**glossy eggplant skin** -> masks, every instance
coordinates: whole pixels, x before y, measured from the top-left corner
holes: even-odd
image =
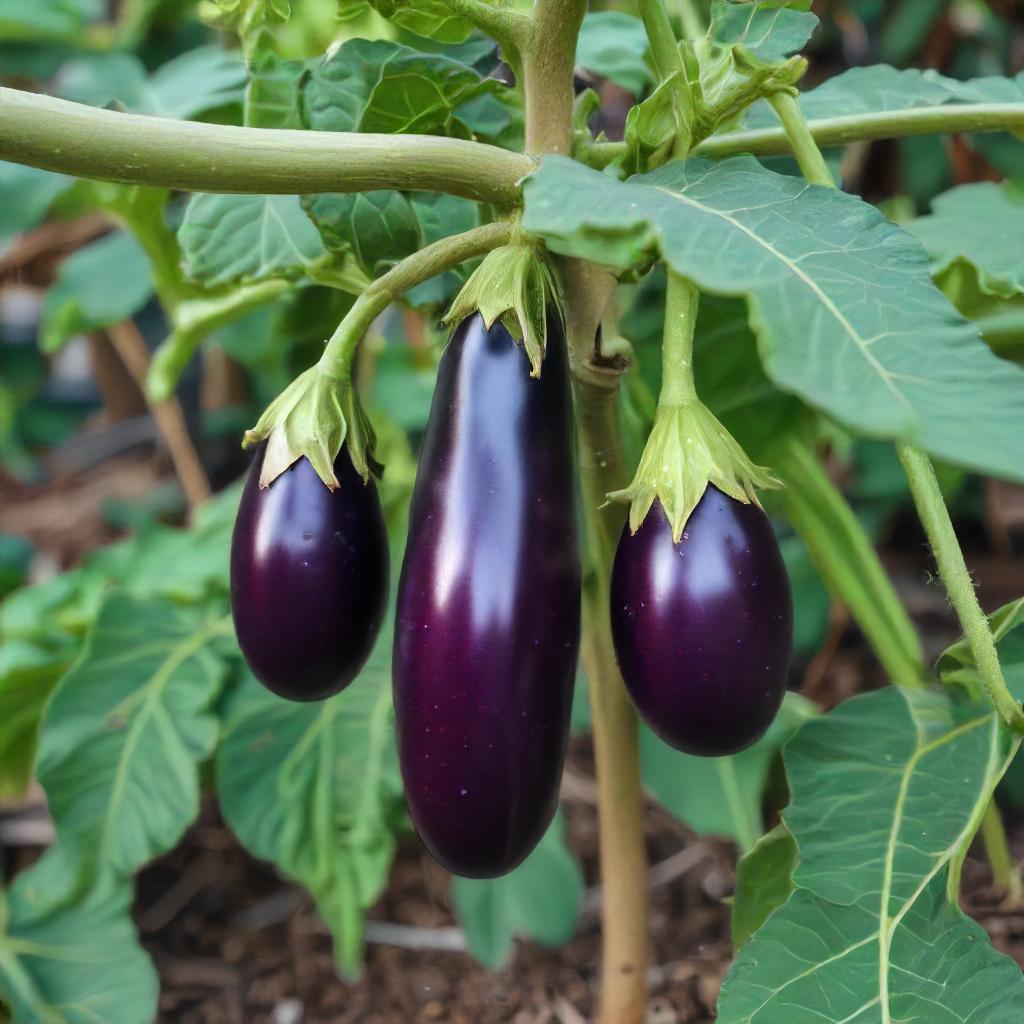
[[[356,677],[372,649],[385,612],[389,578],[387,537],[376,488],[372,480],[364,484],[343,446],[333,466],[340,486],[332,493],[303,456],[263,490],[258,483],[266,445],[260,446],[251,466],[235,522],[231,553],[231,604],[239,646],[254,674],[271,692],[294,701],[318,701],[336,694]]]
[[[575,510],[571,406],[566,357],[560,324],[552,320],[540,379],[531,379],[527,355],[499,322],[488,331],[476,314],[460,324],[442,357],[412,500],[408,541],[397,598],[393,675],[398,744],[407,802],[415,828],[434,857],[454,874],[470,877],[494,877],[515,868],[537,844],[554,814],[566,747],[580,630],[580,571]]]
[[[770,522],[758,505],[739,503],[710,485],[687,523],[680,543],[673,543],[671,525],[657,500],[634,536],[625,527],[616,552],[611,585],[611,619],[616,655],[628,690],[641,716],[665,742],[686,753],[708,756],[731,755],[758,740],[772,722],[784,696],[792,646],[792,601],[787,573]]]

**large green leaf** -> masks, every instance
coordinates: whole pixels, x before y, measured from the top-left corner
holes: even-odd
[[[741,45],[764,62],[775,62],[801,49],[808,41],[817,25],[818,17],[808,11],[810,4],[804,0],[793,2],[752,3],[733,0],[713,0],[710,36],[719,45]]]
[[[97,16],[98,11],[88,10],[86,5],[75,0],[48,0],[44,4],[34,0],[0,0],[0,39],[17,39],[22,36],[31,39],[35,36],[70,36],[83,29],[87,16]]]
[[[390,630],[385,630],[361,676],[340,695],[314,705],[281,701],[247,673],[228,708],[223,739],[217,757],[218,792],[225,818],[249,852],[274,864],[309,890],[334,937],[337,962],[348,977],[358,972],[361,959],[364,915],[384,886],[394,850],[394,833],[405,817],[393,734],[390,677]]]
[[[851,699],[827,715],[804,726],[783,752],[793,800],[783,818],[799,852],[792,874],[794,892],[744,946],[726,978],[719,1002],[719,1024],[808,1024],[824,1020],[856,1022],[985,1020],[986,1024],[1009,1024],[1024,1015],[1024,980],[1013,962],[991,949],[982,930],[963,915],[955,903],[959,863],[1013,751],[988,706],[954,701],[948,692],[890,688]]]
[[[213,637],[231,627],[196,608],[180,608],[163,599],[138,599],[115,591],[106,598],[77,663],[63,678],[49,701],[42,722],[36,772],[45,789],[58,836],[58,850],[73,870],[54,891],[38,894],[43,901],[58,903],[105,877],[127,876],[175,843],[199,810],[199,766],[213,752],[218,730],[212,707],[224,677],[224,661],[211,648]]]
[[[648,63],[648,40],[642,22],[634,16],[618,11],[594,11],[585,15],[578,39],[576,58],[577,64],[595,75],[609,79],[638,97],[654,82],[654,75]]]
[[[56,351],[74,335],[99,329],[129,318],[141,309],[154,293],[150,264],[143,249],[130,233],[117,231],[80,248],[61,264],[56,281],[46,294],[40,331],[42,347],[48,352]]]
[[[770,765],[782,744],[814,713],[814,705],[794,693],[789,693],[779,714],[764,737],[745,751],[728,757],[704,758],[683,754],[666,745],[645,727],[641,734],[642,771],[645,784],[668,810],[699,834],[713,834],[736,840],[742,851],[751,850],[763,830],[761,804]]]
[[[207,111],[241,101],[246,77],[244,65],[238,53],[210,45],[186,52],[164,64],[150,76],[137,56],[125,53],[85,54],[62,65],[58,80],[59,93],[70,100],[97,106],[105,106],[116,103],[133,112],[179,119],[192,119]]]
[[[797,851],[794,839],[781,822],[763,836],[738,862],[730,925],[733,946],[738,949],[764,924],[771,912],[788,900],[793,888],[792,874],[797,861]]]
[[[283,276],[295,276],[325,256],[325,249],[319,233],[303,211],[298,197],[282,195],[228,195],[196,194],[190,199],[178,234],[186,273],[193,279],[210,286],[239,281],[254,281]]]
[[[58,866],[50,857],[45,858],[20,874],[7,894],[0,890],[0,999],[10,1008],[12,1024],[151,1024],[157,1013],[158,980],[150,960],[139,945],[130,912],[132,889],[130,883],[99,889],[81,902],[52,912],[43,911],[29,895],[30,890],[48,889]]]
[[[808,119],[885,112],[962,103],[1024,103],[1024,71],[1014,77],[992,76],[963,81],[944,76],[933,70],[897,69],[885,64],[856,67],[828,79],[819,86],[800,95],[801,110]],[[749,108],[744,119],[744,127],[772,127],[778,124],[777,116],[767,102],[762,101]]]
[[[931,215],[909,222],[906,226],[923,244],[931,260],[934,274],[943,274],[960,260],[974,267],[982,293],[1005,298],[1024,293],[1024,189],[1013,183],[978,182],[957,187],[933,199]]]
[[[498,81],[486,78],[473,68],[445,55],[425,53],[388,41],[353,39],[348,41],[313,71],[305,87],[305,106],[308,123],[314,130],[395,133],[409,132],[434,133],[444,131],[458,106],[485,92],[496,92],[504,88]]]
[[[572,937],[582,904],[583,880],[579,865],[565,843],[565,825],[559,813],[536,848],[521,865],[505,876],[483,880],[455,878],[453,884],[453,899],[471,954],[494,970],[509,958],[515,936],[521,934],[549,946],[562,945]]]
[[[548,157],[527,181],[524,225],[556,251],[625,269],[660,255],[678,272],[712,294],[745,295],[766,373],[777,384],[863,434],[900,439],[921,446],[939,458],[1010,479],[1024,480],[1024,370],[995,356],[931,281],[926,254],[912,235],[886,221],[875,208],[837,190],[808,186],[794,178],[769,172],[749,156],[716,163],[698,159],[673,163],[622,183],[565,158]]]

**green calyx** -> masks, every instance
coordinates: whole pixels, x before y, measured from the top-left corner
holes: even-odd
[[[381,468],[373,457],[375,438],[373,429],[351,382],[343,383],[326,375],[315,365],[300,375],[268,406],[254,428],[245,432],[242,447],[251,447],[266,439],[267,445],[260,480],[260,487],[266,487],[301,457],[306,456],[326,486],[333,490],[340,486],[334,471],[334,463],[343,443],[347,443],[352,464],[366,482],[371,471],[378,475]]]
[[[767,469],[755,465],[727,430],[699,399],[693,398],[680,403],[659,406],[635,476],[627,488],[608,494],[608,500],[630,502],[629,524],[632,534],[638,530],[657,498],[671,523],[674,542],[680,540],[689,517],[703,496],[709,483],[736,500],[759,505],[756,488],[777,488],[782,485]]]
[[[452,304],[445,318],[445,323],[452,327],[478,311],[482,316],[488,329],[499,319],[514,337],[523,344],[531,365],[531,375],[539,378],[547,342],[548,310],[553,307],[564,321],[561,299],[554,274],[538,250],[529,242],[514,242],[490,252],[470,277]]]

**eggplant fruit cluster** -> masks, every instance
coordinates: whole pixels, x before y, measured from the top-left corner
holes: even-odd
[[[412,499],[407,544],[398,590],[392,665],[398,749],[410,818],[435,859],[460,876],[492,877],[514,869],[533,849],[554,816],[567,741],[580,634],[580,589],[571,400],[564,333],[560,317],[550,314],[542,372],[535,378],[524,348],[497,319],[489,329],[478,312],[459,324],[441,359]],[[658,502],[635,534],[623,532],[614,563],[610,608],[614,643],[626,685],[641,714],[667,743],[691,753],[721,756],[742,749],[765,732],[782,701],[790,655],[792,613],[788,580],[769,521],[758,505],[736,502],[709,484],[678,543]],[[241,502],[232,545],[232,605],[240,647],[257,677],[273,692],[294,700],[319,700],[338,692],[357,675],[376,639],[387,599],[388,545],[375,485],[361,479],[343,447],[334,466],[340,487],[330,491],[303,457],[263,490],[258,483],[266,447],[257,452]]]

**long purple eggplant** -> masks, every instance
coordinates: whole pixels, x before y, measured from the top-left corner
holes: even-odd
[[[714,757],[734,753],[756,741],[772,722],[784,696],[792,646],[792,603],[787,573],[768,517],[757,505],[738,502],[710,485],[688,521],[680,543],[673,543],[671,525],[657,501],[634,536],[625,527],[617,549],[611,585],[611,617],[615,649],[626,686],[642,717],[666,743],[688,753]]]
[[[533,849],[554,815],[566,745],[580,630],[580,573],[574,499],[571,404],[561,324],[552,319],[541,377],[532,380],[526,354],[499,321],[488,331],[476,314],[460,324],[442,357],[412,501],[408,541],[397,599],[393,676],[399,752],[408,806],[417,831],[434,857],[457,875],[489,878],[510,871]]]
[[[328,489],[304,456],[262,490],[258,484],[266,446],[258,448],[244,489],[233,534],[231,557],[231,604],[239,645],[252,671],[267,688],[280,696],[297,701],[321,700],[340,691],[355,678],[370,653],[382,622],[387,597],[389,556],[387,538],[376,488],[372,480],[364,483],[343,446],[333,466],[340,485],[334,492]]]

